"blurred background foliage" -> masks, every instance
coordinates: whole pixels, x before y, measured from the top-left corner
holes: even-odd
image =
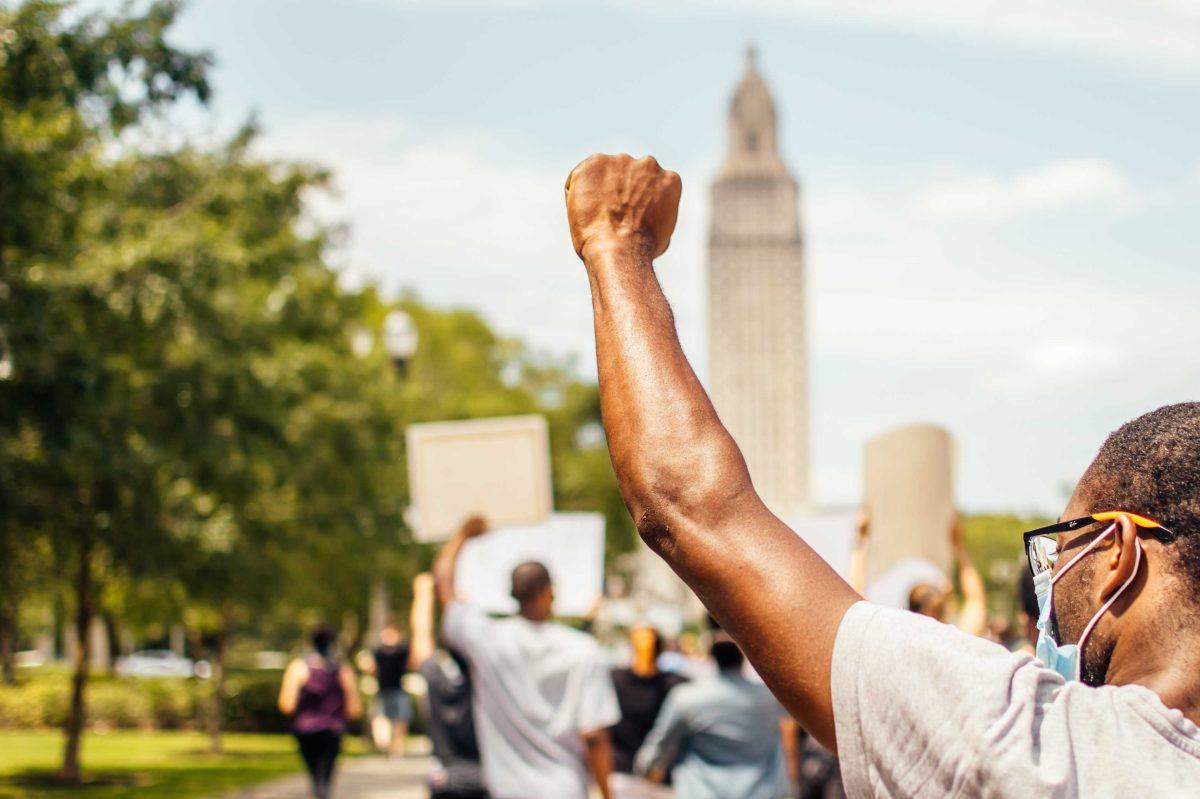
[[[182,99],[208,100],[210,56],[175,49],[166,36],[179,11],[175,2],[142,3],[113,12],[84,12],[68,3],[34,0],[0,7],[0,467],[0,659],[10,682],[14,653],[47,618],[61,638],[68,623],[78,641],[71,691],[38,718],[65,724],[68,734],[62,776],[79,779],[78,738],[87,721],[88,635],[94,616],[108,620],[115,651],[128,641],[162,640],[171,624],[184,624],[192,655],[215,663],[210,715],[214,747],[232,695],[223,667],[241,639],[252,638],[256,646],[289,648],[304,625],[324,618],[341,624],[354,647],[364,638],[370,584],[381,580],[398,588],[431,559],[407,531],[404,427],[414,421],[543,412],[550,421],[559,506],[605,509],[611,522],[610,547],[619,552],[633,542],[602,442],[596,387],[576,379],[571,368],[497,334],[473,311],[431,308],[411,294],[390,301],[372,287],[348,291],[325,259],[335,235],[305,210],[328,176],[318,167],[267,160],[255,155],[256,128],[250,123],[225,142],[190,140],[164,113]],[[382,345],[383,319],[398,309],[412,317],[420,345],[400,370]]]
[[[292,649],[304,627],[321,619],[339,624],[351,649],[365,640],[371,585],[386,584],[404,612],[407,582],[431,561],[430,549],[413,543],[406,525],[405,426],[414,422],[541,412],[549,420],[556,507],[604,511],[610,562],[637,541],[607,458],[596,385],[579,379],[572,365],[498,334],[474,311],[432,307],[413,294],[385,298],[375,287],[347,289],[327,260],[337,235],[307,211],[329,178],[319,166],[272,161],[256,154],[253,123],[222,142],[197,139],[172,125],[168,111],[179,102],[208,100],[210,55],[175,49],[167,37],[179,11],[175,2],[146,2],[105,13],[49,0],[0,3],[0,664],[5,682],[15,683],[14,654],[47,629],[57,643],[77,639],[71,671],[29,672],[22,687],[0,689],[0,716],[5,724],[62,725],[67,731],[61,776],[80,779],[79,739],[86,726],[160,727],[208,725],[214,749],[223,728],[274,729],[273,693],[278,673],[248,671],[260,649]],[[172,626],[183,626],[190,655],[213,662],[214,680],[132,683],[103,675],[88,697],[90,629],[96,617],[105,619],[113,653],[143,644],[164,645]],[[1019,531],[1039,521],[987,515],[968,519],[967,539],[992,592],[994,611],[1008,616],[1020,555]],[[385,320],[397,310],[409,315],[419,340],[414,353],[398,365],[384,343]]]

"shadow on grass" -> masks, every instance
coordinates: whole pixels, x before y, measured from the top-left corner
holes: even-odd
[[[109,772],[87,773],[79,783],[64,779],[54,772],[31,770],[0,780],[0,785],[7,785],[21,788],[51,790],[86,790],[90,788],[137,788],[151,784],[152,780],[149,774],[138,772]]]
[[[64,781],[51,771],[30,770],[0,777],[0,799],[124,799],[131,796],[140,799],[180,799],[184,797],[206,797],[243,789],[256,784],[300,772],[298,764],[265,765],[261,763],[230,763],[227,758],[222,764],[195,763],[188,767],[142,768],[120,771],[97,770],[85,772],[82,782],[74,784]],[[246,757],[239,753],[238,761]]]

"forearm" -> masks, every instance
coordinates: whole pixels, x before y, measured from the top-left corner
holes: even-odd
[[[829,678],[833,644],[843,613],[858,596],[822,559],[767,509],[753,489],[742,455],[722,423],[682,352],[667,302],[646,257],[632,251],[585,254],[592,289],[602,409],[610,452],[624,498],[644,539],[670,564],[739,643],[757,670],[793,715],[832,749],[834,744]]]
[[[585,752],[589,768],[604,799],[609,799],[610,795],[609,786],[609,779],[612,769],[612,758],[611,737],[607,730],[590,733],[584,736]]]
[[[960,617],[960,629],[975,635],[983,635],[987,627],[987,612],[986,589],[981,576],[964,549],[957,554],[959,581],[963,596],[963,608]]]
[[[742,454],[722,424],[683,353],[676,334],[672,314],[647,258],[636,254],[608,252],[587,259],[592,294],[602,408],[609,449],[623,495],[639,530],[652,539],[672,537],[668,521],[677,514],[701,517],[709,512],[710,496],[719,492],[725,500],[755,501]],[[671,541],[662,540],[660,548],[669,550]]]
[[[466,538],[461,530],[443,546],[436,559],[433,568],[433,572],[437,597],[443,608],[448,607],[455,599],[455,592],[454,585],[457,560]]]
[[[420,575],[414,583],[414,593],[410,616],[410,626],[412,633],[408,669],[417,669],[433,654],[435,647],[434,624],[434,598],[433,593],[434,585],[428,574]]]
[[[353,670],[347,666],[343,666],[339,674],[340,681],[345,699],[345,714],[347,719],[354,720],[362,717],[362,704]]]
[[[848,582],[855,591],[861,594],[865,593],[866,583],[866,550],[865,543],[860,540],[855,546],[851,553],[848,572]]]

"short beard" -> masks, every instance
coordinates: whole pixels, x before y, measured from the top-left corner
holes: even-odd
[[[1089,648],[1094,654],[1089,658],[1085,653],[1081,653],[1081,681],[1092,687],[1098,687],[1106,684],[1108,671],[1112,653],[1112,645],[1101,646],[1099,641],[1088,641],[1092,644]]]
[[[1080,647],[1080,680],[1089,686],[1097,687],[1105,684],[1113,647],[1111,643],[1098,639],[1094,628],[1092,633],[1089,637],[1086,648]],[[1084,570],[1079,576],[1077,582],[1073,587],[1073,599],[1064,610],[1071,613],[1077,609],[1089,614],[1079,620],[1078,631],[1080,636],[1091,619],[1092,609],[1080,606],[1084,604],[1077,599],[1090,594],[1092,573]],[[1058,622],[1058,609],[1064,607],[1055,596],[1056,601],[1050,616],[1050,631],[1054,639],[1061,645],[1065,645],[1061,628]],[[1089,558],[1085,558],[1075,568],[1083,567]],[[1072,643],[1080,645],[1077,637]]]

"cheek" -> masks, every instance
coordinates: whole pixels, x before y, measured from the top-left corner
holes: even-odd
[[[1088,561],[1075,566],[1062,577],[1054,587],[1054,616],[1063,643],[1074,643],[1093,614],[1090,601],[1092,579]]]

